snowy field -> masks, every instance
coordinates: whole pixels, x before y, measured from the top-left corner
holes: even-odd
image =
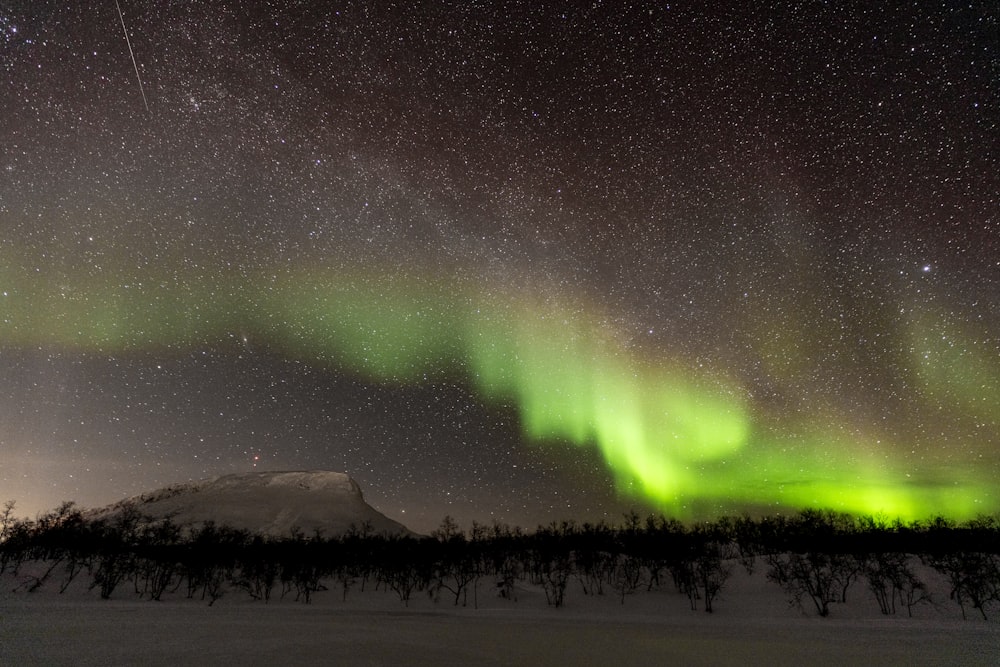
[[[309,606],[286,599],[262,604],[235,590],[212,605],[185,599],[179,592],[162,602],[134,599],[126,587],[110,601],[101,601],[94,590],[73,589],[60,596],[55,585],[34,593],[11,591],[19,582],[5,575],[0,596],[0,665],[189,665],[229,663],[243,665],[315,664],[332,665],[951,665],[1000,665],[1000,623],[971,616],[962,621],[960,609],[942,593],[936,593],[937,605],[920,607],[914,617],[881,615],[861,582],[851,589],[847,604],[834,605],[831,618],[817,618],[788,605],[780,588],[757,573],[751,577],[740,571],[726,586],[713,614],[690,610],[687,599],[671,591],[646,592],[627,597],[623,606],[613,595],[586,597],[572,581],[563,609],[547,607],[542,591],[520,588],[517,602],[498,599],[480,585],[477,608],[463,608],[415,594],[407,608],[392,593],[353,590],[345,602],[336,589],[319,593]]]

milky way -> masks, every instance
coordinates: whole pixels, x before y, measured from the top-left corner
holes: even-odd
[[[3,138],[0,161],[0,494],[30,514],[69,499],[97,505],[164,484],[250,469],[334,468],[355,476],[375,506],[421,531],[449,513],[463,521],[617,520],[630,507],[688,518],[791,510],[808,505],[918,519],[940,511],[960,518],[1000,510],[1000,222],[998,218],[998,15],[989,2],[937,7],[839,9],[806,3],[706,10],[670,3],[596,3],[580,11],[501,2],[374,7],[363,3],[128,3],[68,8],[57,2],[8,3],[0,9]]]

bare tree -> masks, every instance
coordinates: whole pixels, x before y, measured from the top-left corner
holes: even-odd
[[[961,551],[953,553],[931,555],[926,558],[927,562],[946,577],[951,586],[950,597],[959,604],[964,620],[966,617],[966,604],[979,611],[984,621],[988,618],[987,609],[1000,603],[1000,555],[975,551]]]
[[[429,565],[426,561],[426,552],[422,551],[420,541],[409,537],[394,537],[382,540],[380,559],[379,576],[389,589],[393,590],[404,605],[408,606],[413,592],[427,587],[430,578]]]
[[[0,544],[6,541],[9,535],[16,518],[13,514],[16,502],[12,499],[5,502],[2,510],[0,510]]]
[[[438,529],[430,534],[437,542],[437,554],[434,580],[430,593],[436,598],[443,589],[452,594],[455,607],[461,602],[462,606],[467,606],[469,586],[474,586],[480,575],[478,558],[465,536],[452,517],[446,516]]]
[[[96,555],[95,570],[91,588],[98,587],[102,599],[109,599],[120,583],[134,575],[135,549],[139,528],[143,518],[134,504],[124,505],[112,522],[104,521],[97,522],[94,526],[99,545]]]
[[[913,609],[917,604],[930,601],[930,597],[925,585],[917,577],[909,565],[909,555],[898,552],[874,552],[866,555],[862,561],[862,571],[868,583],[869,588],[876,600],[882,613],[887,615],[896,613],[896,603],[906,606],[908,615],[912,616]]]
[[[643,575],[644,569],[640,559],[629,554],[619,554],[615,556],[608,566],[608,580],[611,586],[619,595],[621,604],[623,604],[627,595],[634,594],[643,582]]]
[[[851,564],[851,557],[841,554],[832,554],[816,551],[812,551],[804,554],[772,554],[767,556],[767,561],[770,567],[767,575],[768,579],[777,583],[790,595],[790,601],[802,608],[802,601],[807,597],[813,602],[819,616],[826,617],[830,612],[830,603],[842,601],[846,594],[846,588],[854,579],[847,573],[857,565]]]
[[[706,540],[699,545],[697,554],[694,559],[694,581],[700,589],[704,602],[704,608],[707,613],[713,613],[713,605],[724,585],[731,575],[732,569],[726,558],[727,554],[723,544],[715,540]]]
[[[134,583],[137,594],[141,597],[148,594],[151,600],[161,601],[163,595],[173,585],[175,591],[181,582],[178,575],[179,565],[179,551],[180,527],[167,517],[165,520],[146,523],[140,528],[136,550]]]

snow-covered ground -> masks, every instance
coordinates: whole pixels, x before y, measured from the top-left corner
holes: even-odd
[[[134,599],[127,586],[106,602],[82,585],[60,596],[54,584],[34,593],[11,591],[18,581],[0,576],[0,665],[195,665],[199,664],[450,665],[910,665],[1000,665],[1000,623],[971,615],[964,621],[957,605],[936,589],[937,606],[922,606],[914,618],[881,615],[861,581],[850,590],[847,604],[835,604],[830,618],[816,618],[788,605],[779,586],[766,581],[760,570],[751,577],[740,570],[725,588],[713,615],[689,609],[687,598],[668,590],[638,593],[621,603],[612,595],[585,597],[576,581],[571,582],[564,609],[547,607],[542,591],[520,587],[517,602],[495,598],[484,581],[479,588],[478,609],[455,607],[444,599],[437,603],[418,593],[405,608],[391,592],[352,590],[345,602],[335,589],[319,593],[309,606],[286,599],[262,604],[235,590],[212,605],[184,599],[180,591],[162,602]]]

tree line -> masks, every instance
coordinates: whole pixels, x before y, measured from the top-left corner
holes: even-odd
[[[122,594],[157,600],[180,594],[212,604],[226,594],[242,594],[265,603],[279,597],[309,603],[317,593],[332,591],[344,598],[369,590],[392,591],[405,606],[417,592],[457,605],[478,607],[481,594],[515,600],[527,584],[543,590],[549,606],[562,607],[570,590],[586,595],[613,596],[624,605],[629,596],[666,588],[678,592],[693,610],[713,611],[736,568],[752,573],[762,568],[768,580],[781,587],[792,605],[824,617],[854,594],[871,596],[886,616],[934,602],[918,563],[940,574],[963,617],[972,612],[986,619],[1000,606],[1000,520],[990,516],[959,524],[939,517],[925,522],[890,521],[811,509],[789,516],[731,517],[690,525],[661,516],[626,515],[620,524],[559,522],[528,531],[499,522],[487,525],[474,522],[467,532],[448,516],[430,536],[375,534],[368,523],[333,538],[293,529],[288,536],[272,538],[211,523],[191,527],[145,516],[134,506],[126,506],[114,516],[93,520],[70,502],[33,520],[15,518],[11,501],[0,512],[0,574],[9,573],[20,590],[36,591],[47,585],[63,592],[80,579],[105,599]]]

